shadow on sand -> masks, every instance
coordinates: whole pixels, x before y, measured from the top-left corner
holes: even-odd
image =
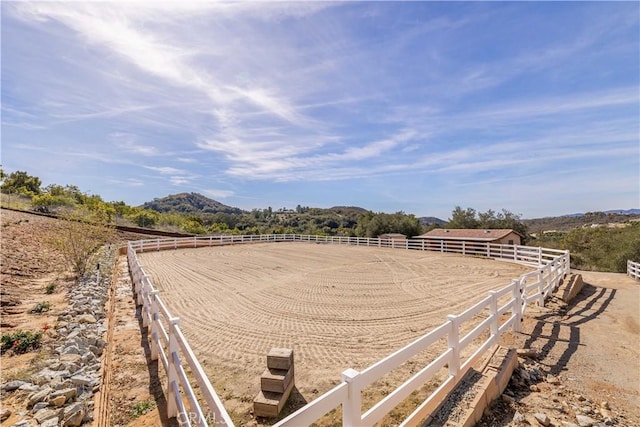
[[[596,318],[604,312],[615,296],[617,291],[615,289],[601,288],[585,283],[581,291],[568,306],[563,309],[561,313],[549,313],[538,316],[536,325],[525,342],[524,348],[535,347],[540,349],[538,358],[545,361],[553,349],[559,346],[567,346],[555,363],[547,365],[550,374],[557,375],[565,369],[570,359],[580,345],[580,325]]]
[[[536,322],[531,333],[522,333],[526,338],[522,348],[539,348],[537,361],[545,375],[549,374],[556,376],[565,370],[571,358],[582,344],[580,326],[598,317],[605,311],[616,295],[617,291],[613,289],[597,287],[585,282],[581,291],[567,306],[549,313],[542,314],[536,317]],[[504,405],[499,400],[495,402],[505,410],[500,420],[493,420],[488,423],[484,419],[477,425],[482,426],[501,427],[510,425],[515,413],[514,406]],[[529,389],[518,387],[517,392],[519,397],[522,398],[530,393]]]

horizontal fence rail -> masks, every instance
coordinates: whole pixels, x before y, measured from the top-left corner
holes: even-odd
[[[640,280],[640,262],[636,262],[629,260],[627,262],[627,272],[628,276],[634,279],[639,280]]]
[[[526,265],[535,268],[498,290],[489,292],[485,298],[458,315],[449,315],[444,323],[425,335],[362,371],[348,369],[343,372],[340,384],[274,425],[278,427],[310,425],[329,412],[341,406],[343,426],[373,426],[411,394],[435,378],[436,374],[446,366],[449,372],[435,389],[401,425],[416,426],[435,409],[433,405],[449,392],[472,366],[496,344],[501,334],[510,329],[519,333],[523,317],[529,304],[544,305],[545,300],[559,285],[570,269],[570,253],[566,251],[526,246],[457,241],[414,239],[399,240],[372,238],[274,234],[270,235],[230,235],[156,239],[128,242],[128,260],[138,305],[142,306],[142,326],[148,327],[152,360],[160,359],[167,375],[167,414],[169,418],[177,417],[181,425],[234,425],[180,329],[178,318],[171,315],[138,259],[137,253],[184,248],[194,248],[253,243],[280,242],[302,242],[413,250],[424,250],[483,257]],[[435,344],[446,341],[446,349],[435,355],[432,361],[362,414],[362,391],[422,351],[429,350],[438,351]],[[640,277],[640,264],[628,261],[628,273]],[[185,367],[195,380],[203,398],[198,399]]]

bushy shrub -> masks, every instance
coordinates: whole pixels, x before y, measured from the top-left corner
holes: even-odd
[[[50,310],[51,305],[50,302],[46,301],[42,301],[42,302],[37,303],[33,308],[29,310],[29,313],[34,314],[41,314]]]
[[[15,354],[22,354],[40,347],[41,340],[43,335],[42,331],[35,332],[19,330],[11,333],[2,334],[0,341],[0,351],[3,353],[11,349]]]

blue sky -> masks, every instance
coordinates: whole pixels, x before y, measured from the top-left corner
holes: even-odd
[[[227,3],[181,2],[2,2],[2,165],[5,171],[25,170],[49,183],[78,185],[82,190],[134,205],[173,193],[194,191],[240,208],[354,205],[377,211],[448,217],[455,205],[483,210],[506,208],[527,218],[586,211],[640,207],[640,73],[639,4],[603,2],[448,3],[428,2],[390,3],[375,2]]]

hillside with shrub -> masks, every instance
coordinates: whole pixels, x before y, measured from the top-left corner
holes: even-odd
[[[356,206],[337,206],[329,208],[316,208],[298,205],[294,209],[270,207],[248,211],[226,205],[197,193],[182,193],[155,199],[135,208],[122,201],[106,202],[98,195],[84,193],[77,186],[52,184],[43,188],[40,179],[21,170],[7,175],[0,169],[3,180],[2,189],[2,205],[15,208],[35,210],[69,216],[79,210],[98,220],[109,224],[140,227],[195,234],[297,234],[372,237],[385,233],[401,233],[410,237],[418,235],[437,227],[460,228],[511,228],[525,236],[527,245],[566,249],[572,251],[572,266],[579,269],[624,272],[627,259],[640,261],[640,220],[640,213],[622,214],[618,212],[595,212],[577,215],[526,220],[508,210],[479,212],[472,208],[455,207],[447,222],[434,217],[417,218],[413,215],[402,212],[390,213],[376,213]],[[594,226],[594,224],[606,224],[616,228]],[[540,230],[555,230],[541,234]]]
[[[161,198],[157,198],[149,202],[144,203],[141,208],[156,211],[161,213],[166,212],[176,212],[192,214],[205,213],[203,214],[223,212],[222,213],[242,214],[244,212],[241,209],[225,205],[215,200],[206,197],[200,194],[191,192],[193,193],[182,193],[171,195]]]
[[[550,217],[521,220],[528,228],[531,233],[548,232],[553,231],[564,232],[569,231],[575,228],[597,224],[613,224],[629,222],[629,221],[640,219],[640,214],[635,213],[630,209],[631,213],[622,214],[617,212],[588,212],[584,214],[560,216],[558,217]]]
[[[574,229],[566,233],[546,233],[530,241],[530,245],[569,250],[571,253],[571,268],[585,270],[615,272],[625,272],[627,260],[640,262],[640,221],[629,221],[625,227],[614,228],[604,227],[586,228],[582,227]]]

